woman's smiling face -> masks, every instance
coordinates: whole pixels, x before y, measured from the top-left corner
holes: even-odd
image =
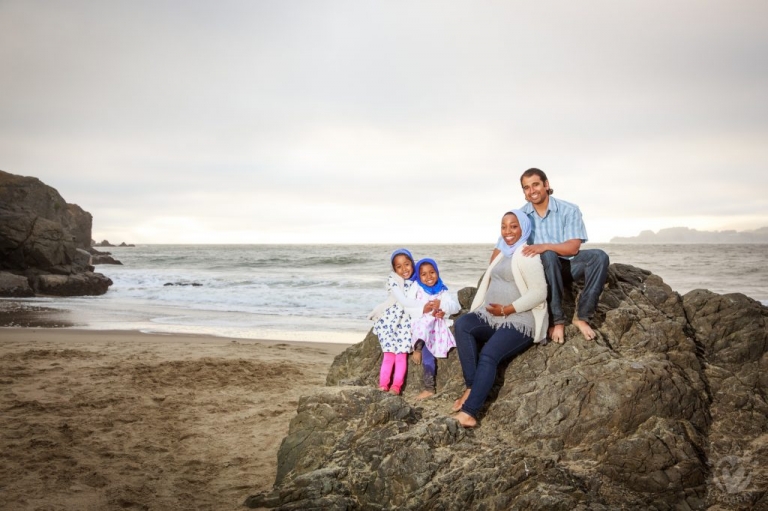
[[[516,216],[512,213],[509,213],[503,216],[501,226],[501,235],[507,245],[511,246],[521,238],[522,234],[522,230]]]

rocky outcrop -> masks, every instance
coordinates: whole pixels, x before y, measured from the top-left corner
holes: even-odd
[[[326,390],[302,399],[279,452],[275,491],[249,496],[246,506],[285,509],[708,509],[768,509],[768,424],[766,420],[768,309],[743,295],[720,295],[698,290],[681,297],[654,275],[632,266],[613,264],[598,308],[596,341],[586,341],[572,324],[566,328],[566,343],[532,347],[502,368],[477,430],[463,430],[449,415],[451,403],[464,388],[455,349],[438,364],[438,396],[418,403],[412,399],[420,388],[420,366],[410,365],[405,395],[398,397],[376,391],[381,353],[373,333],[337,357],[329,372]],[[470,303],[473,290],[462,290],[461,305]]]
[[[77,205],[67,204],[57,191],[34,178],[15,175],[0,171],[0,270],[27,279],[28,288],[38,293],[47,294],[45,290],[57,288],[59,294],[96,295],[105,293],[112,281],[100,273],[93,273],[90,255],[85,249],[90,249],[92,216]],[[17,296],[11,292],[0,289],[0,296]],[[48,280],[58,282],[54,287]],[[55,279],[47,278],[56,275]]]

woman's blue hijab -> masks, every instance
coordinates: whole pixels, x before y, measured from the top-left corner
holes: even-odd
[[[526,244],[531,232],[531,223],[527,214],[518,209],[513,209],[506,212],[503,216],[505,216],[510,213],[515,215],[521,228],[521,236],[519,240],[512,245],[508,245],[500,235],[497,247],[505,257],[511,257],[520,246]]]
[[[439,270],[436,262],[430,258],[423,258],[416,263],[414,273],[411,279],[416,281],[429,295],[434,295],[448,289],[442,281],[439,275]],[[419,277],[421,264],[427,263],[433,266],[438,276],[436,283],[432,286],[428,286],[422,283]]]

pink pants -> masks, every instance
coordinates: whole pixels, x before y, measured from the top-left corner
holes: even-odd
[[[407,370],[407,353],[394,353],[384,352],[380,373],[379,387],[384,390],[392,390],[399,394],[404,381]],[[391,387],[389,384],[394,370],[394,376]]]

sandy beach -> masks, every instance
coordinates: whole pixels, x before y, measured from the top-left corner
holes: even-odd
[[[349,345],[260,341],[184,335],[153,335],[132,331],[100,331],[53,328],[0,328],[0,489],[2,510],[110,510],[241,509],[246,496],[272,487],[276,471],[276,454],[301,396],[324,384],[326,372],[334,357]]]

